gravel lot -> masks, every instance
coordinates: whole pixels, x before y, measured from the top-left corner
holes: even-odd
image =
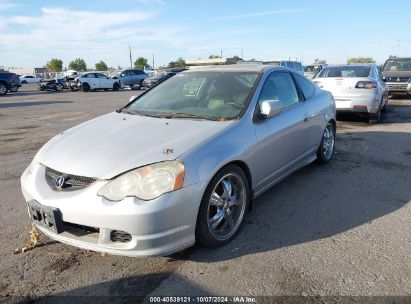
[[[20,189],[19,177],[41,146],[58,132],[118,108],[139,91],[38,93],[35,85],[25,85],[19,93],[0,97],[0,301],[13,302],[50,301],[49,295],[68,296],[106,296],[104,301],[129,302],[149,301],[149,296],[182,295],[270,296],[326,296],[321,301],[332,302],[327,296],[372,296],[376,298],[362,298],[359,302],[372,299],[372,303],[389,301],[384,296],[400,296],[401,303],[411,303],[411,99],[390,99],[390,111],[385,115],[381,124],[370,125],[354,117],[344,117],[338,123],[337,146],[334,160],[327,166],[310,165],[289,177],[257,199],[252,212],[239,236],[225,247],[213,250],[195,247],[170,257],[143,259],[101,255],[58,243],[41,236],[42,245],[25,253],[13,254],[13,250],[26,244],[31,226]],[[59,302],[69,302],[74,298],[60,297]]]

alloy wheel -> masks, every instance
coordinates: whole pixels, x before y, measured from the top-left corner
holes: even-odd
[[[210,231],[215,238],[222,241],[228,239],[236,232],[240,225],[244,216],[247,201],[246,192],[246,187],[245,182],[241,176],[235,173],[229,173],[221,178],[214,188],[210,197],[208,207],[208,226]]]
[[[323,150],[323,154],[326,159],[330,159],[333,153],[333,152],[335,141],[334,127],[329,123],[326,128],[323,134],[323,144],[322,148]]]

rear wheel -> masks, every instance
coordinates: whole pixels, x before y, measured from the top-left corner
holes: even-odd
[[[56,87],[57,91],[63,91],[64,87],[64,85],[60,83],[58,83]]]
[[[228,165],[216,174],[210,182],[206,189],[201,202],[197,219],[196,232],[196,240],[202,245],[206,247],[219,247],[231,241],[239,232],[245,220],[245,214],[250,201],[250,190],[247,178],[242,169],[235,165]]]
[[[27,82],[28,81],[24,80],[20,82],[23,84],[27,84]]]
[[[334,152],[335,140],[335,128],[334,124],[330,121],[327,125],[324,131],[322,139],[319,147],[317,151],[317,162],[323,164],[328,163],[332,158]]]
[[[120,87],[119,83],[115,82],[113,85],[113,89],[114,91],[118,91]]]
[[[14,85],[10,88],[10,92],[17,92],[19,87],[18,86],[16,83],[15,85]]]
[[[379,123],[381,116],[381,109],[378,109],[378,112],[374,114],[369,114],[368,122],[371,124],[375,124]]]
[[[83,91],[85,92],[89,92],[90,90],[90,85],[87,83],[83,83],[82,86]]]

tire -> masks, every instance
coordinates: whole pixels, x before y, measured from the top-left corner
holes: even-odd
[[[5,95],[6,95],[8,91],[7,87],[4,83],[0,83],[0,96]]]
[[[134,90],[134,84],[130,84],[129,87],[131,90]]]
[[[113,85],[113,91],[118,91],[120,87],[119,83],[117,82],[116,81]]]
[[[56,90],[59,91],[61,91],[61,93],[64,89],[64,85],[60,83],[59,82],[56,86]]]
[[[213,248],[222,246],[230,242],[239,232],[244,223],[247,210],[251,200],[249,183],[246,175],[242,169],[235,165],[231,164],[220,170],[212,179],[206,189],[201,202],[197,218],[196,231],[196,240],[200,245]]]
[[[381,110],[380,108],[376,114],[369,114],[368,121],[371,124],[378,124],[380,122],[381,116]]]
[[[90,90],[90,85],[87,83],[83,83],[82,86],[83,92],[89,92]]]
[[[387,113],[388,109],[388,96],[384,105],[381,110],[382,113]]]
[[[19,88],[17,84],[13,86],[12,86],[9,91],[14,93],[18,91],[18,87]]]
[[[25,80],[21,81],[21,84],[27,84],[27,82],[28,81]]]
[[[320,145],[317,151],[317,157],[316,162],[320,164],[325,164],[330,162],[334,153],[335,143],[335,126],[333,122],[329,121],[323,133],[323,134]]]

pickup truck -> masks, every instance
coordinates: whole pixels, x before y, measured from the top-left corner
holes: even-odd
[[[389,95],[411,95],[411,57],[404,57],[400,58],[398,57],[396,58],[391,58],[386,61],[382,69],[382,77],[383,81],[387,84],[389,91]]]
[[[4,95],[8,92],[17,92],[18,88],[21,86],[20,81],[16,74],[7,72],[0,72],[0,95]]]

